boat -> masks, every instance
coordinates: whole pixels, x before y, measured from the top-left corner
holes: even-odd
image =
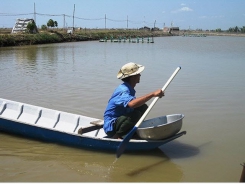
[[[0,98],[0,131],[7,132],[7,133],[20,135],[29,138],[36,139],[48,142],[71,146],[80,148],[107,151],[116,151],[119,145],[123,141],[120,139],[116,139],[108,138],[103,129],[103,120],[86,116],[55,110],[23,103]],[[173,135],[165,139],[158,140],[142,139],[137,136],[131,139],[126,148],[125,151],[140,151],[156,149],[162,145],[167,143],[180,137],[186,133],[186,130]]]

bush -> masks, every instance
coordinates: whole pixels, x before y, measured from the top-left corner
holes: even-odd
[[[42,25],[41,28],[41,30],[47,30],[47,26],[46,25]]]
[[[31,33],[32,34],[37,32],[37,28],[35,23],[33,20],[31,23],[30,21],[27,25],[27,33]]]

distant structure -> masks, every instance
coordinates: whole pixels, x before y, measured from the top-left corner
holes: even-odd
[[[170,28],[166,27],[164,27],[163,30],[163,32],[169,32],[170,30]]]
[[[29,22],[34,23],[32,22],[36,23],[35,22],[33,19],[29,19],[25,18],[27,19],[17,19],[15,24],[13,28],[11,33],[18,33],[25,32],[27,28],[27,26]],[[36,27],[33,31],[33,33],[38,33],[38,31]]]
[[[179,27],[164,27],[163,30],[163,32],[167,32],[171,34],[179,34]]]

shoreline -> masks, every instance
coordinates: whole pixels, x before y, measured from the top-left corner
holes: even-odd
[[[19,33],[21,34],[12,34],[8,33],[2,35],[0,31],[0,47],[20,46],[27,45],[47,44],[52,43],[74,42],[85,41],[90,41],[104,39],[107,37],[108,41],[109,40],[113,37],[115,39],[126,37],[127,38],[132,37],[130,38],[143,37],[155,37],[174,36],[170,34],[162,32],[163,31],[154,31],[126,30],[89,30],[75,31],[75,33],[74,34],[64,33],[64,31],[54,30],[52,30],[48,31],[40,31],[39,33],[35,34]]]
[[[64,30],[57,30],[41,31],[36,34],[29,34],[25,33],[17,34],[11,34],[9,29],[5,33],[3,29],[0,29],[0,47],[22,46],[27,45],[35,45],[42,44],[57,43],[70,42],[89,41],[98,40],[107,38],[109,41],[113,36],[113,39],[118,39],[119,37],[123,38],[124,37],[129,38],[129,37],[133,38],[140,37],[138,38],[147,37],[158,37],[173,36],[192,35],[219,36],[229,36],[244,37],[245,35],[244,33],[238,33],[216,32],[194,31],[182,31],[170,33],[161,31],[157,31],[135,30],[86,30],[75,31],[74,34],[64,33]]]
[[[179,34],[179,36],[182,36],[184,34],[188,34],[197,35],[202,34],[208,36],[230,36],[241,37],[245,37],[245,33],[237,33],[221,32],[213,32],[197,31],[180,31]]]

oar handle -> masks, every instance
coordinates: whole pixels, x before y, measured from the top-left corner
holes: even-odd
[[[149,106],[145,112],[136,124],[135,127],[139,127],[140,125],[144,120],[148,114],[159,98],[160,97],[155,97],[155,98]],[[179,71],[181,68],[182,67],[178,67],[171,76],[165,84],[162,89],[163,93],[164,92],[173,79]]]

